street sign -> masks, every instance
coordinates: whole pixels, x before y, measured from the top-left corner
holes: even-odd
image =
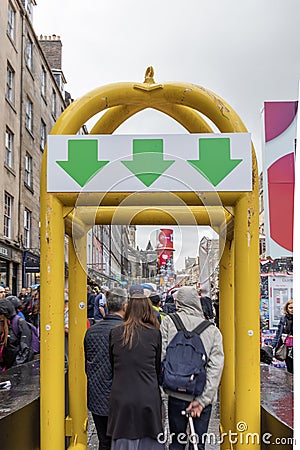
[[[252,191],[252,165],[251,138],[249,133],[234,133],[230,134],[135,135],[48,135],[47,188],[47,192],[87,192],[186,191]]]

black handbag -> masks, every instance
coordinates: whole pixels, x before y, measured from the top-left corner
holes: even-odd
[[[285,344],[281,344],[275,351],[275,358],[280,361],[285,361],[285,360],[287,356],[287,348]]]

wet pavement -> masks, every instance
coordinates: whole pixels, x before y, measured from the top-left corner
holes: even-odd
[[[263,408],[289,427],[293,429],[293,413],[294,409],[293,386],[293,374],[288,373],[285,369],[278,368],[264,364],[261,364],[261,405]]]
[[[284,369],[262,364],[261,365],[261,406],[281,421],[293,429],[293,375],[289,373]],[[220,420],[219,411],[219,404],[215,403],[213,409],[208,432],[218,436]],[[98,440],[94,424],[91,416],[89,416],[88,450],[98,450]],[[218,450],[221,446],[218,444],[213,444],[212,442],[205,445],[206,450]]]
[[[92,416],[89,411],[88,416],[89,425],[88,432],[88,450],[98,450],[99,447],[97,435],[94,423],[93,422]]]
[[[99,447],[97,435],[96,431],[91,414],[89,413],[88,419],[89,419],[88,442],[88,450],[98,450]],[[217,436],[219,432],[219,405],[220,404],[216,403],[213,408],[208,433],[212,433]],[[205,447],[208,450],[218,450],[221,446],[218,444],[207,443]]]
[[[261,364],[261,406],[273,416],[292,429],[293,429],[293,375],[283,369]],[[11,383],[11,388],[6,390],[0,390],[0,419],[17,411],[35,400],[39,398],[39,361],[35,361],[16,367],[0,374],[0,382],[5,382],[9,380]],[[98,440],[94,424],[91,416],[89,413],[88,450],[98,450]],[[218,435],[219,429],[219,404],[216,404],[213,409],[212,415],[210,423],[209,432]],[[206,450],[218,449],[219,445],[211,443],[206,445]]]
[[[1,383],[9,381],[11,385],[9,389],[0,389],[0,420],[6,416],[15,413],[35,400],[39,398],[40,391],[39,388],[39,360],[38,360],[8,369],[6,372],[0,373],[0,381]]]

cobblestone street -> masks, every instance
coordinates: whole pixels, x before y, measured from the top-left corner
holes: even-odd
[[[88,450],[98,450],[98,440],[96,431],[91,414],[89,413],[89,419],[88,442]],[[213,435],[218,435],[219,429],[219,404],[216,404],[213,408],[210,424],[208,432],[215,434]],[[206,450],[217,450],[221,447],[220,446],[219,444],[207,443],[206,446]]]
[[[88,414],[89,425],[88,434],[88,450],[98,450],[98,440],[96,431],[92,416],[90,412]]]

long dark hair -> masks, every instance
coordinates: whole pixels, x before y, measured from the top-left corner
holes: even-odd
[[[8,324],[6,316],[0,314],[0,321],[2,322],[0,332],[0,345],[2,345],[6,346],[9,333]]]
[[[144,296],[132,297],[128,303],[125,314],[123,325],[123,346],[129,345],[129,348],[132,348],[132,343],[134,334],[138,332],[139,327],[151,328],[155,327],[156,328],[160,327],[158,320],[155,314],[154,309],[150,301],[147,297]]]

